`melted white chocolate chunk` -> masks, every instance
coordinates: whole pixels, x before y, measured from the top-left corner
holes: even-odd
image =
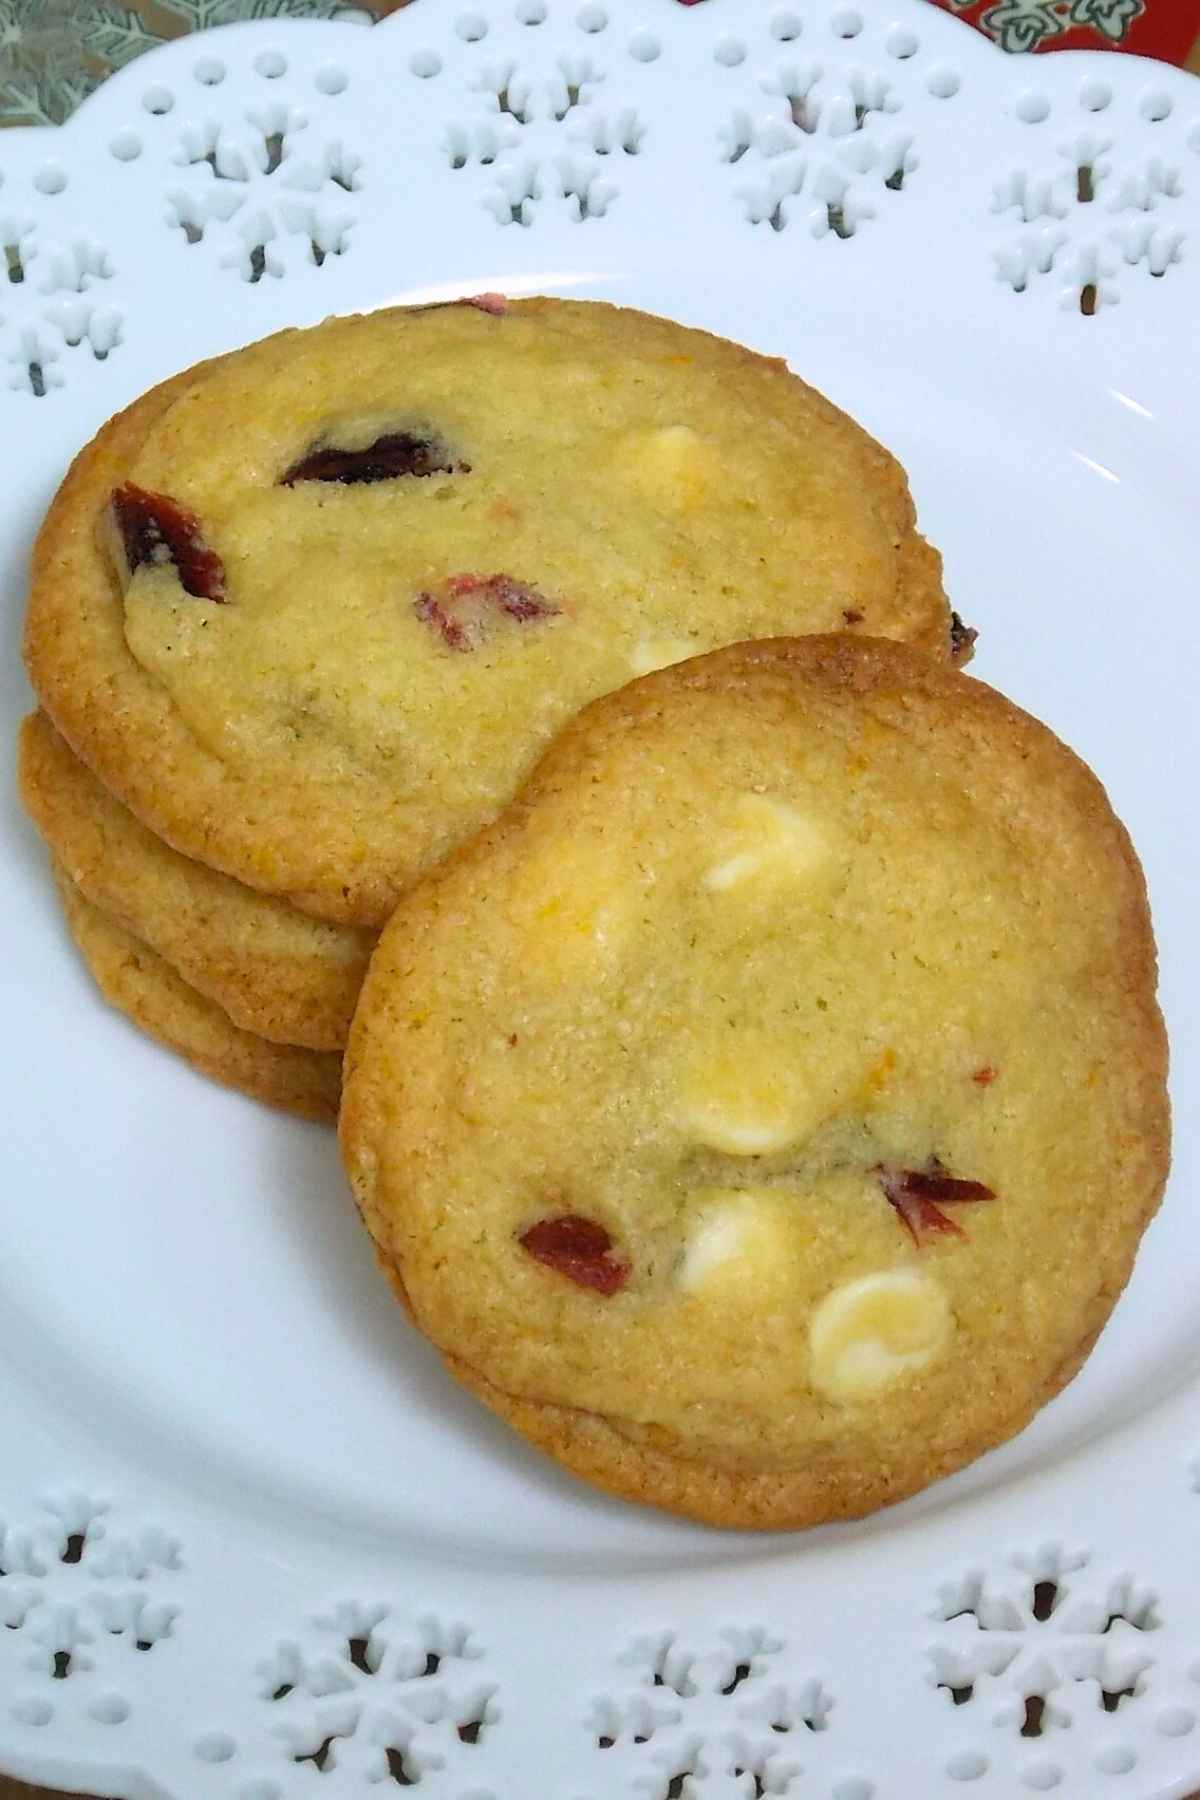
[[[702,884],[714,892],[726,892],[747,881],[764,876],[806,880],[832,863],[832,850],[825,836],[809,817],[784,801],[765,795],[745,793],[737,801],[737,826],[732,854],[707,868]]]
[[[538,950],[532,966],[552,981],[567,975],[584,977],[621,952],[631,929],[631,898],[603,847],[590,844],[555,845],[552,852],[532,855],[523,866],[510,901],[510,908],[524,928],[536,931]]]
[[[619,448],[620,463],[632,483],[648,497],[683,509],[706,498],[720,472],[720,462],[710,441],[689,426],[673,425],[622,437]]]
[[[834,1401],[849,1404],[869,1400],[902,1377],[927,1367],[946,1349],[954,1329],[953,1315],[943,1290],[928,1277],[913,1270],[891,1270],[855,1280],[834,1289],[815,1311],[809,1330],[811,1380],[814,1387]]]
[[[678,1273],[679,1285],[691,1292],[746,1283],[759,1294],[790,1256],[792,1243],[785,1228],[785,1200],[775,1191],[714,1190],[707,1197],[707,1206],[686,1245]]]
[[[740,1033],[718,1051],[695,1062],[681,1090],[678,1117],[682,1127],[702,1145],[733,1155],[760,1155],[785,1149],[812,1127],[812,1101],[774,1044]]]

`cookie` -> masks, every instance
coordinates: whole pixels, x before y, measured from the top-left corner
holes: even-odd
[[[735,646],[656,674],[592,704],[554,743],[522,794],[494,825],[406,896],[379,942],[351,1033],[340,1131],[346,1164],[365,1223],[414,1318],[465,1384],[553,1458],[610,1491],[723,1525],[781,1528],[858,1515],[915,1491],[1015,1433],[1076,1371],[1121,1291],[1167,1175],[1169,1129],[1153,938],[1139,863],[1097,780],[1050,732],[991,689],[903,645],[842,634]]]
[[[133,817],[73,754],[43,713],[26,718],[20,735],[19,776],[22,798],[42,836],[79,891],[104,914],[171,965],[190,987],[217,1004],[237,1028],[274,1041],[322,1051],[342,1050],[375,935],[371,930],[327,924],[177,853]]]
[[[908,639],[943,657],[968,653],[970,636],[950,620],[937,555],[917,533],[906,478],[894,458],[778,361],[658,318],[597,303],[530,299],[497,311],[468,306],[383,311],[280,334],[164,383],[107,425],[72,465],[37,540],[24,650],[32,682],[57,729],[112,793],[179,852],[332,922],[379,926],[406,885],[501,810],[555,731],[585,703],[651,668],[739,639],[844,627]]]
[[[207,1075],[252,1097],[314,1121],[331,1124],[337,1119],[340,1087],[341,1056],[268,1042],[236,1027],[220,1008],[188,985],[163,958],[107,917],[88,900],[59,865],[54,872],[70,932],[104,997],[139,1027]]]

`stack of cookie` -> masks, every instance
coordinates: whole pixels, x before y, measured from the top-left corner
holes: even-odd
[[[106,995],[155,1035],[233,1086],[315,1117],[335,1116],[360,1212],[403,1303],[461,1381],[559,1463],[614,1492],[721,1524],[784,1527],[861,1513],[917,1489],[1017,1430],[1078,1368],[1123,1286],[1168,1168],[1165,1050],[1146,893],[1132,848],[1095,778],[1046,729],[954,666],[970,653],[894,459],[779,363],[663,321],[594,304],[484,302],[373,315],[279,336],[167,382],[110,423],[70,470],[36,546],[26,657],[41,709],[23,727],[22,791],[52,854],[70,927]]]
[[[51,509],[35,551],[26,661],[42,707],[22,732],[22,793],[52,853],[70,928],[108,998],[212,1076],[318,1119],[337,1115],[341,1053],[375,935],[408,885],[504,807],[553,733],[590,700],[654,668],[740,639],[836,629],[904,637],[944,659],[970,649],[945,606],[938,558],[917,534],[905,478],[892,457],[779,363],[658,319],[594,303],[485,301],[469,305],[389,311],[281,335],[167,381],[111,422],[77,459]]]

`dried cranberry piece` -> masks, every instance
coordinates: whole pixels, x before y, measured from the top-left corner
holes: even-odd
[[[989,1201],[996,1199],[995,1193],[983,1184],[950,1176],[935,1157],[926,1171],[898,1170],[882,1166],[875,1169],[887,1200],[897,1212],[916,1244],[920,1245],[922,1233],[946,1233],[965,1238],[965,1231],[939,1209],[946,1204]]]
[[[535,1259],[581,1286],[611,1298],[626,1282],[630,1274],[630,1263],[612,1255],[613,1241],[606,1228],[581,1215],[563,1215],[540,1220],[519,1238],[522,1247]]]
[[[201,523],[195,515],[168,496],[155,493],[128,482],[113,492],[112,505],[130,574],[143,564],[161,565],[173,563],[186,593],[218,604],[225,601],[224,570],[221,558],[204,543]]]
[[[952,660],[956,663],[962,663],[967,659],[979,635],[978,630],[967,626],[956,611],[952,611],[949,633]]]
[[[493,316],[504,316],[509,311],[509,303],[505,296],[496,292],[486,292],[480,294],[466,297],[462,303]]]
[[[466,627],[452,617],[443,605],[432,593],[423,592],[414,603],[414,612],[421,621],[431,625],[438,631],[449,648],[461,652],[469,652],[475,647]]]
[[[988,1064],[975,1071],[971,1077],[972,1081],[980,1087],[987,1087],[996,1079],[997,1071],[992,1065]]]
[[[489,578],[484,585],[489,600],[507,615],[522,622],[557,614],[559,609],[544,599],[532,585],[517,581],[506,575],[501,574]]]
[[[460,573],[448,577],[441,583],[439,592],[423,591],[414,602],[414,611],[417,617],[437,630],[448,648],[466,653],[478,647],[486,635],[486,614],[490,608],[522,624],[558,615],[561,609],[532,586],[505,574],[486,576],[473,573]]]
[[[454,299],[414,305],[405,309],[409,314],[416,315],[456,307],[466,306],[494,316],[504,316],[510,309],[510,303],[507,297],[497,292],[490,291]]]
[[[407,477],[424,478],[437,473],[470,473],[470,464],[455,461],[446,445],[435,437],[406,432],[395,432],[381,436],[368,446],[354,450],[316,445],[281,476],[280,485],[291,486],[304,482],[335,482],[345,485],[365,484]]]

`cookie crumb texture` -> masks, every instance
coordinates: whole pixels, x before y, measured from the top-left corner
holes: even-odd
[[[1049,732],[984,686],[903,646],[853,635],[738,646],[660,672],[591,706],[556,741],[519,801],[487,832],[409,895],[382,936],[352,1032],[341,1130],[345,1157],[364,1219],[416,1320],[466,1384],[560,1462],[612,1491],[723,1524],[782,1528],[859,1514],[920,1488],[1012,1434],[1076,1371],[1122,1289],[1167,1172],[1165,1052],[1144,883],[1127,838],[1096,779]]]
[[[905,477],[893,457],[778,362],[663,320],[597,303],[531,300],[499,313],[470,306],[387,311],[283,333],[166,382],[110,423],[78,458],[52,506],[37,546],[25,650],[33,684],[65,741],[145,824],[181,852],[336,923],[381,924],[412,879],[501,810],[554,733],[588,701],[650,668],[742,639],[837,628],[852,611],[865,632],[913,640],[944,659],[954,652],[938,557],[918,535]]]

